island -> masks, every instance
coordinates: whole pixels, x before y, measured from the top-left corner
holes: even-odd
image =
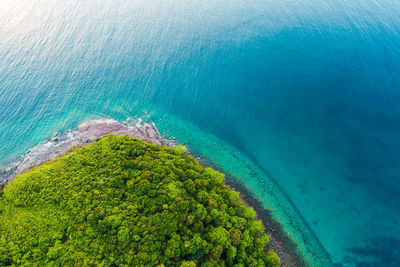
[[[204,166],[187,154],[184,145],[170,146],[159,144],[153,144],[125,135],[108,134],[84,145],[83,141],[63,154],[17,174],[0,192],[0,265],[51,266],[259,266],[280,266],[280,259],[270,246],[266,229],[254,210],[243,202],[236,191],[226,185],[224,174]],[[53,140],[54,145],[61,140]]]

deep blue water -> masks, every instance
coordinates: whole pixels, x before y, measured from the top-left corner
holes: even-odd
[[[73,128],[83,120],[107,116],[123,121],[128,117],[143,116],[155,121],[164,133],[188,144],[192,150],[211,158],[225,170],[234,174],[244,181],[300,245],[300,250],[313,265],[326,265],[324,249],[334,263],[350,266],[400,266],[400,2],[385,0],[330,0],[289,1],[279,0],[182,1],[174,0],[135,1],[121,0],[56,1],[44,0],[1,0],[0,7],[0,160],[4,166],[22,155],[31,147],[48,138],[55,132]]]

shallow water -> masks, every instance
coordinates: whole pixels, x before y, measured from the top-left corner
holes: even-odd
[[[212,159],[223,168],[244,180],[266,206],[273,207],[273,212],[298,242],[315,249],[303,251],[311,261],[324,258],[319,242],[335,263],[351,266],[362,263],[377,266],[400,266],[400,162],[400,18],[400,2],[386,0],[326,1],[319,0],[303,1],[174,1],[104,1],[3,0],[0,4],[0,155],[3,166],[17,159],[31,147],[48,138],[55,132],[75,127],[84,120],[108,116],[121,121],[134,116],[148,116],[166,134],[188,144],[195,151]],[[295,209],[288,207],[289,215],[279,209],[279,203],[295,204]],[[268,190],[273,190],[277,197],[269,197]]]

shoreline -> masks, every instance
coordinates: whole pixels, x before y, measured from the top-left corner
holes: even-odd
[[[133,138],[137,138],[153,144],[174,146],[174,142],[162,138],[156,126],[153,122],[148,123],[139,118],[135,121],[129,118],[125,121],[121,123],[115,120],[107,118],[102,119],[83,121],[76,129],[70,130],[60,133],[56,133],[48,139],[31,148],[25,155],[21,157],[15,162],[4,169],[0,169],[0,184],[10,182],[16,176],[27,171],[33,167],[39,166],[43,163],[66,153],[75,147],[84,145],[96,141],[102,136],[112,133],[116,135],[122,135],[129,136]]]
[[[270,241],[267,246],[267,248],[272,248],[278,255],[281,260],[282,266],[289,267],[305,267],[307,265],[297,251],[295,242],[288,237],[284,231],[281,224],[277,221],[273,219],[268,209],[266,209],[258,199],[252,195],[252,193],[243,182],[229,174],[225,174],[227,186],[240,193],[240,199],[248,206],[255,210],[257,218],[261,220],[266,229],[266,233],[270,236]]]
[[[45,162],[62,155],[66,153],[75,147],[84,145],[96,141],[102,136],[112,133],[118,135],[124,135],[140,139],[147,142],[160,145],[175,146],[174,138],[171,140],[163,138],[159,132],[154,122],[143,122],[140,118],[136,121],[129,119],[121,123],[115,120],[106,118],[102,119],[85,121],[78,126],[77,129],[55,134],[50,138],[33,147],[11,167],[4,170],[0,170],[0,192],[13,178],[22,173]],[[186,152],[193,157],[203,165],[207,167],[211,167],[225,174],[225,185],[238,192],[243,203],[256,211],[257,218],[261,220],[266,229],[266,233],[271,237],[266,249],[272,248],[278,255],[281,260],[282,266],[289,267],[302,267],[307,265],[297,251],[295,242],[290,239],[285,233],[280,223],[272,218],[270,213],[252,193],[241,180],[234,176],[225,172],[215,163],[203,156],[200,157],[191,151]]]
[[[211,167],[225,175],[225,185],[236,191],[240,194],[240,198],[247,206],[252,208],[255,210],[257,218],[261,220],[266,230],[265,232],[270,236],[270,241],[267,245],[267,249],[272,248],[278,255],[281,260],[281,266],[288,267],[308,267],[307,264],[298,252],[296,243],[291,239],[288,236],[283,229],[281,224],[272,217],[269,210],[255,197],[251,191],[245,184],[245,183],[233,175],[225,172],[224,170],[215,163],[204,156],[201,156],[189,151],[192,156],[204,166]]]

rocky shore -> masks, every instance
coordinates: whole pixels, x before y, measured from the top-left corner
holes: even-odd
[[[97,140],[102,136],[112,133],[118,135],[124,135],[140,139],[153,144],[175,146],[174,140],[169,140],[162,138],[155,124],[144,122],[140,119],[134,121],[130,119],[121,123],[111,119],[100,119],[87,121],[79,125],[77,129],[55,134],[49,139],[30,149],[27,154],[12,166],[4,170],[0,170],[0,192],[3,187],[16,176],[55,157],[59,156],[68,152],[74,147],[84,145]],[[269,248],[273,248],[277,253],[281,260],[282,266],[293,267],[301,267],[306,265],[296,250],[296,246],[293,241],[288,238],[284,232],[280,224],[273,219],[270,214],[257,199],[253,197],[251,193],[243,183],[233,176],[226,174],[226,184],[231,187],[240,192],[242,201],[254,208],[258,216],[266,227],[267,232],[270,236]],[[197,157],[197,158],[203,165],[213,167],[219,170],[218,166],[206,159]]]
[[[4,184],[11,180],[16,176],[55,157],[59,156],[66,153],[74,147],[90,143],[97,140],[102,136],[111,133],[118,135],[124,135],[143,140],[147,142],[160,145],[162,144],[173,145],[173,142],[162,138],[155,124],[144,122],[140,119],[136,120],[129,119],[123,123],[110,119],[101,119],[97,120],[90,120],[80,124],[76,130],[71,130],[61,133],[56,133],[49,139],[30,149],[26,155],[22,157],[12,166],[0,171],[0,186],[4,186]]]
[[[252,193],[245,184],[245,183],[234,176],[226,172],[217,164],[209,159],[195,154],[191,154],[204,166],[208,166],[225,174],[225,184],[236,191],[240,193],[240,199],[248,206],[253,208],[256,212],[257,216],[262,222],[266,229],[266,233],[270,236],[270,241],[266,248],[272,248],[278,255],[281,260],[281,267],[305,267],[309,266],[298,252],[296,243],[288,237],[280,223],[272,217],[271,212],[267,209],[264,206]]]
[[[240,193],[240,197],[243,202],[248,206],[253,208],[256,212],[258,219],[261,219],[266,229],[266,233],[270,236],[270,241],[267,248],[272,248],[278,255],[281,260],[281,266],[288,267],[306,267],[307,265],[297,250],[296,245],[293,240],[288,237],[282,228],[281,224],[272,218],[270,211],[264,208],[264,207],[260,201],[254,197],[244,184],[235,177],[226,174],[226,184]]]

